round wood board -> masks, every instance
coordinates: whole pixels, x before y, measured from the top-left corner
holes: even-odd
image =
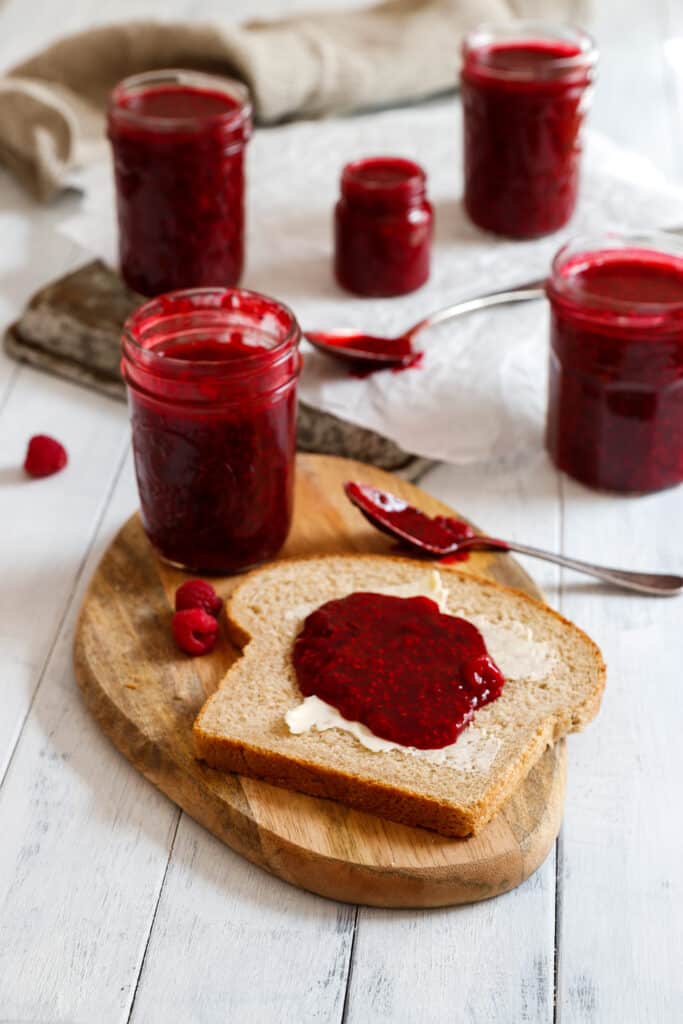
[[[526,879],[545,859],[560,827],[565,779],[564,742],[546,751],[512,798],[479,835],[465,839],[449,839],[423,829],[411,828],[248,778],[220,773],[195,760],[191,728],[197,712],[238,656],[225,635],[210,656],[192,659],[175,649],[170,628],[174,591],[185,576],[160,562],[147,542],[137,514],[125,524],[103,557],[86,593],[77,629],[74,654],[77,680],[94,717],[119,750],[152,782],[183,809],[233,849],[280,878],[321,895],[343,901],[386,907],[431,907],[479,901],[508,891]],[[352,552],[392,553],[392,540],[373,529],[343,495],[342,483],[349,478],[364,481],[397,493],[432,514],[454,514],[451,509],[409,483],[374,467],[330,456],[302,455],[298,456],[294,526],[280,557]],[[530,577],[507,555],[477,553],[458,565],[540,596]],[[220,595],[226,597],[240,577],[213,580]]]

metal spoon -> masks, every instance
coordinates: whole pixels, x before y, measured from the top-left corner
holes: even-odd
[[[432,518],[411,506],[400,497],[364,484],[349,482],[344,485],[347,496],[373,526],[424,553],[439,558],[474,549],[485,550],[511,551],[537,558],[592,576],[622,588],[654,596],[672,596],[683,592],[683,576],[645,572],[638,572],[609,568],[582,561],[519,543],[481,535],[459,537],[449,541],[449,534],[454,535],[448,523],[461,527],[466,525],[443,517]]]
[[[545,294],[545,278],[514,287],[485,294],[481,296],[458,302],[435,312],[421,320],[398,337],[388,338],[369,335],[352,329],[338,329],[326,332],[320,331],[305,332],[305,336],[314,347],[335,359],[351,362],[356,364],[371,363],[375,369],[406,366],[415,361],[417,353],[412,348],[413,338],[424,329],[462,315],[489,307],[543,298]]]

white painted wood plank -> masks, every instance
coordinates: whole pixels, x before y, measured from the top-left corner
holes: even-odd
[[[128,764],[100,733],[79,697],[71,665],[72,632],[85,586],[107,542],[134,505],[134,485],[129,461],[70,605],[67,621],[49,663],[0,793],[0,1011],[3,1019],[108,1023],[126,1022],[179,812]],[[22,593],[19,606],[25,615],[30,594]],[[39,616],[32,617],[35,633],[42,636]]]
[[[0,532],[0,558],[7,584],[0,588],[0,656],[3,666],[3,712],[0,716],[0,780],[3,774],[61,620],[82,561],[129,437],[125,407],[62,381],[23,368],[0,415],[0,451],[2,455],[2,528]],[[34,433],[53,434],[66,445],[70,460],[66,469],[53,477],[33,481],[21,469],[29,438]]]
[[[186,816],[182,817],[131,1016],[132,1024],[165,1024],[173,1020],[210,1024],[220,1021],[238,1021],[279,1024],[337,1021],[341,1019],[353,930],[354,908],[310,895],[274,878],[240,858]]]
[[[128,439],[127,415],[123,405],[15,363],[2,352],[0,359],[0,482],[2,489],[0,544],[0,562],[10,574],[11,586],[0,589],[0,655],[5,669],[3,714],[0,718],[0,780],[63,614],[64,607]],[[53,209],[30,218],[32,204],[11,181],[0,181],[0,228],[4,243],[0,250],[0,326],[16,318],[35,288],[87,260],[87,254],[76,244],[50,230]],[[53,434],[66,445],[70,460],[67,468],[55,477],[33,482],[21,470],[28,439],[35,433]]]
[[[2,351],[0,351],[0,414],[9,397],[19,372],[19,367],[17,363],[12,360]]]
[[[466,907],[424,912],[390,912],[364,908],[359,911],[345,1018],[352,1024],[421,1024],[425,1021],[467,1021],[473,1024],[509,1024],[512,1020],[548,1024],[553,1018],[555,903],[555,858],[553,852],[543,866],[521,887],[498,899]],[[532,457],[529,462],[507,467],[469,468],[439,467],[422,478],[421,485],[488,530],[558,549],[560,540],[560,511],[558,479],[545,457]],[[528,567],[551,601],[557,596],[558,574],[555,567],[536,562]]]
[[[683,886],[680,873],[683,827],[680,811],[683,770],[683,694],[681,676],[683,606],[680,599],[650,599],[612,592],[567,573],[562,608],[602,646],[609,670],[604,706],[598,719],[569,745],[570,758],[566,816],[561,858],[562,898],[559,931],[558,1021],[562,1024],[601,1024],[605,1021],[679,1022],[683,1003]],[[647,497],[624,498],[594,494],[577,484],[566,481],[565,546],[579,557],[604,560],[608,564],[683,571],[683,547],[679,525],[683,519],[683,488]]]
[[[421,912],[361,909],[353,955],[347,1017],[348,1024],[416,1024],[466,1021],[470,1024],[508,1024],[519,1021],[548,1024],[553,1020],[554,857],[552,853],[545,866],[517,890],[487,902],[463,907]]]

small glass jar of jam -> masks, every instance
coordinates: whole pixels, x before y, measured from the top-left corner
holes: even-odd
[[[578,189],[582,126],[587,109],[598,53],[590,37],[578,29],[555,29],[531,22],[518,22],[501,28],[483,27],[468,34],[464,42],[461,77],[464,129],[465,208],[472,221],[483,229],[515,239],[532,238],[555,232],[569,220],[575,207]]]
[[[563,247],[556,256],[547,289],[551,305],[550,383],[546,443],[557,467],[592,487],[621,492],[652,492],[683,481],[683,243],[670,235],[581,237]]]
[[[228,79],[182,70],[161,70],[141,74],[125,79],[114,88],[108,109],[108,134],[113,150],[119,233],[119,254],[122,276],[132,289],[148,297],[175,289],[203,286],[232,286],[238,283],[243,269],[244,231],[244,150],[251,131],[251,109],[246,88]]]
[[[206,288],[174,292],[146,302],[133,313],[124,326],[122,372],[128,387],[135,465],[144,528],[155,549],[166,561],[185,569],[208,573],[231,573],[255,565],[275,555],[287,537],[292,513],[297,379],[300,369],[300,329],[291,311],[273,299],[247,290]]]
[[[428,280],[430,268],[430,251],[433,227],[433,209],[426,197],[426,175],[420,166],[412,161],[396,157],[376,157],[354,161],[343,168],[341,179],[341,197],[335,209],[335,275],[342,288],[359,295],[378,297],[396,296],[416,290]]]

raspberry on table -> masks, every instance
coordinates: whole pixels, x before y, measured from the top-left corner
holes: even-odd
[[[215,618],[207,612],[199,608],[190,608],[175,612],[172,619],[172,631],[177,646],[184,652],[193,656],[202,655],[212,650],[216,642],[218,630],[218,624]]]
[[[193,579],[185,581],[175,592],[175,610],[180,611],[195,608],[200,608],[212,616],[217,617],[222,607],[223,602],[211,584],[199,579]]]
[[[41,434],[32,436],[28,445],[23,467],[28,475],[35,478],[45,477],[57,473],[66,466],[68,459],[66,451],[62,444],[50,436]]]

